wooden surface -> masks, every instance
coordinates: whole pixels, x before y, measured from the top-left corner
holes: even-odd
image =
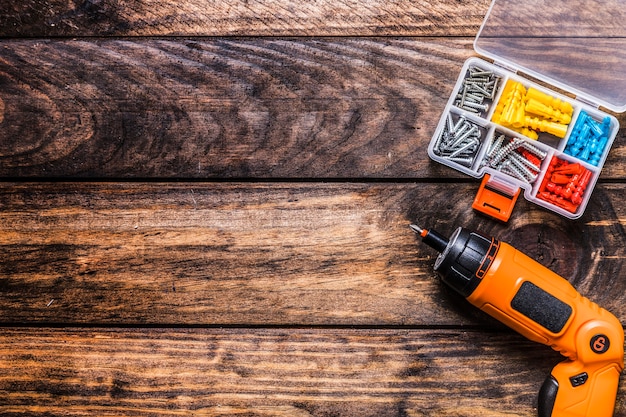
[[[407,224],[416,221],[448,234],[459,224],[497,236],[567,278],[584,294],[626,322],[625,235],[626,133],[620,129],[585,214],[572,222],[520,199],[509,224],[498,223],[475,213],[470,206],[479,182],[428,159],[426,148],[465,59],[474,55],[472,42],[490,2],[424,1],[231,1],[29,1],[0,3],[0,415],[197,416],[536,416],[536,392],[561,356],[549,348],[529,342],[475,309],[440,283],[431,269],[436,253],[419,243]],[[626,416],[626,384],[620,383],[615,416]]]

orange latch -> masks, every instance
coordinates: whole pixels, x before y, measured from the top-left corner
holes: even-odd
[[[506,222],[510,217],[520,192],[520,188],[516,186],[492,178],[489,174],[485,174],[475,198],[472,207],[477,210],[497,219]]]

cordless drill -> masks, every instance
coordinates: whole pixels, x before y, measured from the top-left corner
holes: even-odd
[[[411,229],[422,237],[424,242],[439,252],[434,267],[443,282],[466,298],[469,302],[531,340],[548,345],[565,356],[566,360],[556,365],[541,387],[538,399],[538,417],[612,417],[614,409],[620,374],[624,367],[624,332],[621,324],[615,316],[579,294],[569,282],[508,244],[459,227],[449,239],[434,231],[411,225]]]

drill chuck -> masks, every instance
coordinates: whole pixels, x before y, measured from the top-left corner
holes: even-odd
[[[469,296],[480,282],[480,278],[486,268],[497,251],[498,241],[460,227],[452,235],[449,240],[433,230],[422,229],[418,226],[410,225],[411,229],[422,236],[422,241],[436,250],[440,253],[435,262],[434,268],[445,283],[453,289],[465,297]]]

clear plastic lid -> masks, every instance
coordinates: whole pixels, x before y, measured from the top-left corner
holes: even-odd
[[[549,1],[535,0],[516,1],[508,0],[494,0],[474,44],[475,50],[482,55],[574,94],[584,101],[618,112],[626,112],[626,1],[553,0]]]

